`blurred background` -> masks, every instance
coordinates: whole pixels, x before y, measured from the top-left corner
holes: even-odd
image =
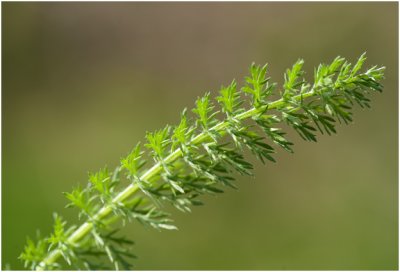
[[[306,60],[307,78],[312,78],[314,66],[340,55],[354,62],[361,53],[367,51],[367,66],[382,65],[387,67],[384,93],[373,95],[371,110],[355,109],[354,124],[338,127],[338,134],[332,137],[320,136],[318,144],[305,142],[292,132],[288,136],[296,143],[294,156],[278,148],[277,163],[264,166],[255,163],[255,179],[239,178],[239,191],[228,190],[220,196],[202,198],[206,204],[187,215],[171,209],[179,231],[158,231],[133,223],[124,231],[135,240],[136,269],[261,269],[266,270],[339,269],[398,269],[398,3],[266,3],[2,3],[2,266],[14,269],[24,269],[17,258],[25,245],[26,236],[34,237],[37,229],[46,235],[52,230],[52,212],[57,211],[71,222],[76,222],[76,210],[63,209],[67,202],[62,195],[78,183],[86,184],[88,171],[95,171],[105,165],[112,167],[148,132],[178,122],[180,109],[193,106],[195,99],[206,91],[216,92],[222,84],[228,84],[235,77],[241,84],[251,62],[262,64],[268,61],[272,79],[282,85],[284,70],[300,57]]]

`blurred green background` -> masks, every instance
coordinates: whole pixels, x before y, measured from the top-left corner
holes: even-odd
[[[214,91],[234,78],[241,82],[252,60],[261,64],[269,62],[272,79],[282,85],[284,70],[300,57],[304,58],[308,79],[312,76],[314,67],[339,55],[354,61],[365,50],[368,54],[367,65],[383,65],[387,67],[384,93],[372,97],[372,110],[355,109],[354,125],[338,127],[338,136],[320,136],[318,144],[303,142],[295,133],[288,134],[295,143],[295,155],[280,150],[276,157],[278,163],[264,166],[256,162],[255,179],[239,178],[239,191],[228,190],[223,196],[202,198],[207,204],[186,215],[172,209],[179,231],[158,231],[133,223],[126,230],[136,242],[134,253],[138,255],[136,269],[373,269],[398,269],[398,263],[398,14],[398,3],[143,3],[2,3],[2,8],[2,265],[17,269],[23,268],[17,258],[24,246],[26,235],[33,236],[38,228],[46,235],[52,230],[52,211],[60,212],[71,222],[76,222],[76,211],[64,208],[66,201],[61,193],[68,191],[79,182],[85,183],[87,171],[94,171],[105,165],[113,166],[149,131],[178,122],[180,109],[193,106],[195,98],[207,91]]]

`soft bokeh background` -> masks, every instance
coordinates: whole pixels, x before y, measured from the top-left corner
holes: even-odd
[[[387,66],[384,94],[373,96],[372,110],[355,110],[354,125],[339,127],[337,137],[320,136],[318,144],[302,142],[297,135],[289,133],[295,144],[295,155],[290,155],[279,149],[278,163],[264,166],[256,162],[256,179],[239,178],[240,190],[205,198],[206,205],[189,214],[172,211],[180,230],[159,232],[134,223],[125,230],[135,239],[136,269],[398,269],[398,175],[398,113],[398,3],[112,3],[2,3],[2,14],[2,266],[23,269],[17,258],[25,243],[25,236],[34,236],[37,228],[47,235],[52,229],[52,211],[61,212],[69,221],[75,222],[76,211],[64,209],[66,202],[61,192],[70,191],[73,186],[86,181],[86,173],[107,165],[113,166],[149,131],[177,122],[180,110],[193,104],[196,97],[210,90],[215,91],[235,78],[241,82],[251,62],[269,63],[271,77],[281,85],[284,71],[299,57],[305,58],[309,79],[315,66],[341,55],[353,61],[364,51],[368,52],[368,65],[378,64]]]

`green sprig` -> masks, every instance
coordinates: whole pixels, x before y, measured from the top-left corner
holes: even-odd
[[[370,101],[367,95],[373,91],[381,92],[383,88],[380,82],[384,75],[384,67],[375,66],[362,73],[362,67],[366,59],[363,53],[354,66],[339,56],[329,64],[321,64],[315,70],[312,84],[304,81],[303,60],[298,60],[284,75],[284,83],[281,90],[275,91],[277,84],[271,83],[267,73],[267,66],[250,65],[250,74],[239,92],[235,81],[220,90],[216,100],[221,107],[222,115],[212,102],[210,93],[197,99],[192,117],[184,110],[177,125],[146,134],[148,152],[142,151],[138,143],[126,157],[121,159],[120,165],[111,173],[105,168],[95,173],[89,173],[89,184],[84,188],[79,186],[65,196],[71,202],[67,206],[78,208],[85,221],[79,226],[69,226],[60,216],[55,216],[54,232],[49,237],[39,238],[36,243],[29,239],[20,257],[27,268],[40,270],[67,267],[79,269],[110,269],[97,259],[107,260],[114,269],[131,269],[131,260],[136,257],[131,253],[132,241],[115,235],[118,220],[122,220],[123,225],[133,220],[158,229],[177,230],[169,215],[162,210],[163,203],[169,203],[181,211],[190,212],[191,206],[203,204],[198,199],[200,195],[222,193],[224,187],[236,188],[234,173],[252,175],[253,166],[243,154],[243,149],[249,149],[261,162],[274,161],[275,145],[293,153],[293,144],[286,136],[281,125],[284,121],[297,132],[304,140],[317,141],[317,132],[331,134],[336,133],[336,121],[347,123],[352,121],[352,107],[356,104],[362,107],[370,107]],[[155,163],[146,169],[144,165],[152,158]],[[272,95],[281,95],[279,99],[271,101]],[[246,95],[252,98],[247,104]],[[224,116],[219,121],[218,116]]]

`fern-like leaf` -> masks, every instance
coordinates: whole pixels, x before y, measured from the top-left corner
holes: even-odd
[[[243,155],[243,149],[249,149],[261,162],[274,161],[275,145],[293,153],[293,145],[280,125],[285,122],[295,130],[304,140],[317,142],[317,132],[331,134],[336,133],[336,121],[346,123],[352,122],[352,107],[356,104],[362,107],[370,107],[369,93],[375,91],[381,92],[383,88],[380,82],[384,75],[384,67],[375,66],[362,73],[362,67],[366,59],[363,53],[354,66],[339,56],[329,64],[321,64],[314,71],[314,80],[312,84],[305,81],[303,68],[304,60],[298,60],[284,75],[285,80],[281,90],[275,91],[277,84],[271,83],[267,73],[267,66],[250,65],[250,74],[239,92],[235,81],[220,90],[216,100],[221,107],[220,112],[211,99],[211,93],[197,99],[192,118],[185,109],[178,125],[166,127],[146,135],[148,152],[143,152],[138,143],[111,173],[105,168],[96,173],[89,173],[89,185],[83,188],[79,186],[65,195],[70,202],[68,206],[78,208],[80,217],[85,221],[79,226],[67,227],[67,223],[56,215],[53,234],[34,242],[30,239],[20,257],[29,269],[60,269],[64,266],[79,269],[131,269],[131,260],[136,257],[130,251],[133,242],[116,234],[115,222],[121,219],[123,224],[134,220],[157,229],[177,230],[169,215],[162,210],[162,203],[169,203],[181,211],[191,211],[191,206],[203,204],[198,198],[202,195],[222,193],[224,187],[236,188],[234,172],[251,176],[253,167]],[[147,168],[143,167],[152,159],[155,163]],[[272,95],[281,95],[277,100],[271,101]],[[245,96],[251,96],[250,101],[246,101]],[[110,266],[102,263],[108,260]],[[219,121],[218,116],[224,116]]]

